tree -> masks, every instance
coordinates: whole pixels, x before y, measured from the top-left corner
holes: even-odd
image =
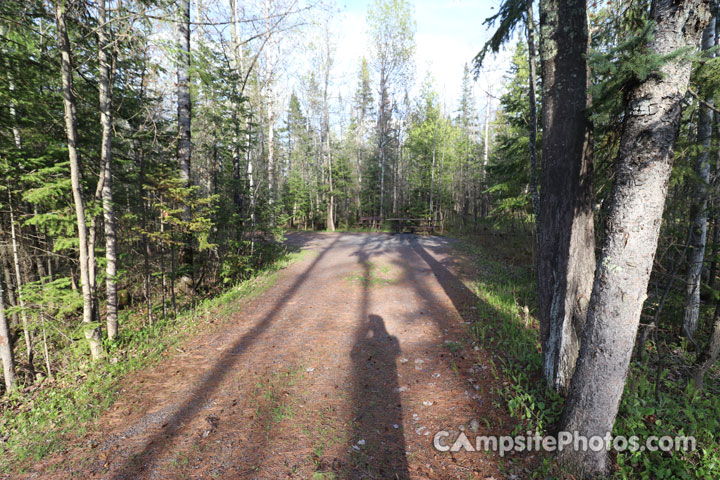
[[[669,0],[653,0],[650,17],[657,24],[646,48],[654,58],[663,57],[663,61],[655,72],[636,82],[628,93],[628,105],[622,129],[609,215],[606,226],[604,244],[599,260],[577,362],[560,424],[560,431],[575,432],[586,437],[609,435],[612,431],[623,390],[654,259],[673,160],[673,152],[682,109],[682,101],[687,89],[690,76],[691,62],[684,50],[696,47],[710,18],[710,0],[691,0],[684,2]],[[565,467],[588,476],[603,476],[609,472],[608,451],[581,451],[568,448],[558,452],[558,459]]]
[[[356,172],[358,185],[356,202],[358,211],[365,212],[374,211],[373,205],[375,189],[372,184],[372,179],[378,177],[374,174],[374,164],[370,162],[370,142],[368,136],[372,128],[371,122],[374,114],[373,99],[369,67],[366,59],[362,58],[360,62],[360,68],[358,72],[358,82],[353,100],[351,130],[354,134],[354,145],[356,164]]]
[[[580,345],[580,336],[586,315],[595,267],[593,212],[592,150],[591,129],[587,112],[589,71],[587,62],[588,42],[586,0],[561,1],[550,0],[541,3],[540,11],[543,94],[542,114],[543,134],[541,184],[537,224],[538,246],[538,289],[540,326],[545,378],[550,388],[565,393],[569,385]]]
[[[708,206],[710,178],[710,159],[713,119],[712,95],[708,94],[704,96],[705,105],[699,106],[697,129],[697,140],[700,150],[697,156],[694,168],[697,179],[693,201],[691,205],[691,221],[693,225],[687,257],[686,284],[686,297],[683,321],[683,331],[692,340],[697,329],[700,309],[701,278],[707,240]],[[715,21],[711,20],[710,24],[704,30],[702,36],[702,50],[707,51],[714,47]]]
[[[531,192],[528,187],[531,183],[531,165],[528,160],[531,146],[530,109],[527,93],[529,89],[529,68],[526,42],[519,41],[516,45],[502,88],[503,93],[500,97],[499,108],[494,121],[494,138],[492,152],[488,152],[488,159],[485,182],[494,207],[490,213],[496,221],[512,221],[517,215],[527,221],[531,221],[532,207]]]
[[[180,0],[177,6],[176,33],[177,65],[177,124],[178,128],[177,141],[177,158],[180,176],[184,187],[192,187],[191,166],[191,104],[189,71],[191,63],[190,50],[190,0]],[[180,266],[180,284],[182,289],[188,292],[193,292],[193,255],[192,236],[187,234],[180,250],[179,262]],[[185,219],[189,223],[192,213],[187,205],[185,211]]]
[[[83,301],[83,322],[85,326],[85,336],[89,344],[92,358],[99,359],[102,355],[100,328],[95,322],[94,305],[90,280],[90,257],[94,257],[94,251],[89,250],[88,234],[86,222],[84,198],[80,181],[78,147],[76,103],[73,81],[73,75],[70,43],[65,21],[65,0],[57,0],[55,4],[55,16],[59,49],[61,54],[62,89],[63,95],[64,115],[72,189],[78,231],[80,272]]]
[[[117,280],[117,257],[115,215],[113,209],[112,180],[112,150],[111,146],[112,126],[112,73],[110,61],[105,0],[98,0],[98,24],[99,104],[102,129],[101,150],[101,171],[102,197],[106,246],[107,333],[110,340],[114,339],[117,334],[118,328]]]
[[[538,172],[537,149],[537,125],[536,76],[535,32],[535,25],[533,17],[533,2],[528,0],[526,10],[526,33],[528,48],[529,102],[529,140],[530,162],[530,193],[532,201],[533,213],[537,219],[539,211]]]
[[[409,67],[414,49],[414,42],[415,24],[409,4],[406,0],[376,0],[368,13],[368,22],[370,26],[370,35],[374,50],[374,64],[378,77],[378,92],[379,90],[377,129],[377,159],[379,170],[379,204],[378,215],[383,218],[385,198],[385,173],[391,139],[390,128],[392,98],[392,89],[396,86],[396,82],[409,80]]]
[[[533,0],[505,0],[500,7],[498,13],[486,19],[483,23],[488,26],[492,26],[499,22],[499,26],[474,59],[475,76],[478,76],[486,56],[490,52],[497,53],[511,38],[515,28],[524,16],[526,29],[528,70],[529,122],[528,129],[529,135],[530,187],[530,193],[535,221],[538,222],[539,204],[538,179],[538,167],[536,143],[537,131],[536,70],[535,39],[535,25],[533,17]]]
[[[15,366],[13,350],[13,346],[11,342],[10,331],[5,311],[4,296],[2,281],[0,281],[0,359],[3,365],[4,380],[6,392],[10,392],[15,389],[16,381]]]
[[[331,40],[329,28],[329,19],[326,19],[323,28],[323,35],[320,55],[321,65],[321,70],[323,77],[322,104],[323,115],[321,137],[321,142],[328,170],[328,194],[326,222],[326,229],[330,231],[335,231],[335,220],[334,216],[335,204],[335,194],[333,188],[333,173],[332,154],[330,144],[329,88],[330,73],[333,63],[334,46]]]

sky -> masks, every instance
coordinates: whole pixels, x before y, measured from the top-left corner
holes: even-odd
[[[451,112],[456,108],[460,96],[463,67],[466,62],[472,68],[472,59],[492,34],[482,22],[496,12],[501,0],[411,0],[415,10],[416,30],[415,63],[416,67],[414,88],[410,92],[416,94],[428,71],[432,73],[442,102],[446,105],[447,111]],[[359,59],[362,55],[368,56],[369,48],[366,19],[367,13],[371,0],[338,0],[341,11],[338,20],[337,54],[334,71],[337,86],[355,89]],[[485,69],[473,86],[479,112],[484,111],[487,93],[495,94],[499,92],[508,62],[508,54],[502,52],[496,56],[488,57]]]

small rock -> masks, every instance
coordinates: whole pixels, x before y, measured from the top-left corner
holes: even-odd
[[[423,401],[423,405],[426,406],[431,406],[435,403],[431,401]]]
[[[366,443],[364,439],[362,439],[357,442],[357,445],[362,446],[366,444],[364,443]]]
[[[441,376],[440,373],[435,373],[431,376],[433,376],[433,378],[439,378]]]
[[[311,373],[315,370],[314,368],[310,367],[306,369],[306,372]]]
[[[393,428],[396,429],[400,428],[399,427],[399,425],[397,424],[393,424]]]
[[[479,430],[480,425],[478,420],[476,419],[472,419],[469,424],[468,426],[470,431],[473,433],[477,433]]]
[[[400,360],[400,364],[401,363],[403,364],[408,362],[408,359],[406,358],[401,358]]]

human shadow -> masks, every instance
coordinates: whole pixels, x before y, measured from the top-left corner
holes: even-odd
[[[405,449],[402,408],[396,362],[401,351],[398,339],[388,333],[383,319],[380,315],[369,314],[371,287],[370,259],[373,253],[382,253],[382,243],[369,238],[354,254],[363,268],[363,286],[358,327],[351,353],[353,386],[352,403],[354,410],[352,444],[350,448],[350,469],[352,478],[401,479],[409,478],[408,464]]]
[[[358,330],[355,344],[351,352],[354,379],[353,402],[355,410],[353,442],[351,455],[352,467],[357,473],[361,472],[373,478],[409,478],[408,465],[405,453],[405,444],[396,360],[400,353],[400,346],[396,337],[389,335],[382,317],[370,314]]]
[[[245,351],[268,329],[286,304],[290,301],[323,258],[338,242],[339,236],[317,256],[261,321],[224,350],[211,370],[200,376],[195,388],[187,395],[186,400],[171,410],[162,430],[154,434],[148,439],[140,452],[129,457],[110,478],[118,479],[135,478],[153,468],[154,463],[176,436],[182,432],[184,426],[192,421],[203,409],[226,377],[238,367]]]

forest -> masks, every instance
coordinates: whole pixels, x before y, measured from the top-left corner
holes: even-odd
[[[371,349],[389,374],[374,377],[353,365],[355,376],[387,393],[370,402],[354,390],[353,432],[338,433],[348,419],[332,423],[336,439],[313,449],[291,474],[262,457],[242,461],[249,470],[204,470],[200,478],[719,478],[720,464],[720,109],[720,4],[715,0],[496,0],[476,19],[473,52],[455,72],[419,68],[423,45],[416,16],[427,5],[406,0],[359,2],[365,30],[364,56],[349,59],[341,6],[330,0],[2,0],[0,7],[0,348],[4,381],[0,387],[0,475],[51,474],[49,464],[68,475],[180,478],[211,455],[211,448],[169,460],[145,446],[136,461],[95,470],[81,459],[100,455],[91,436],[138,377],[187,353],[194,340],[243,327],[244,303],[278,316],[296,302],[320,308],[333,297],[360,298],[357,308],[338,306],[328,317],[360,312],[361,332],[352,351],[332,355],[358,363],[359,350]],[[455,311],[466,328],[454,338],[440,322],[428,341],[455,375],[487,375],[469,383],[488,399],[472,412],[486,435],[574,432],[589,436],[692,437],[698,448],[668,452],[570,448],[553,453],[522,452],[508,458],[463,454],[457,467],[419,428],[400,384],[404,362],[389,355],[415,355],[380,290],[399,305],[424,274],[443,295],[419,294],[417,313]],[[285,420],[301,423],[297,405],[319,401],[275,398],[289,392],[295,375],[316,374],[303,355],[323,350],[299,320],[276,338],[262,320],[237,343],[297,345],[297,364],[256,366],[247,358],[232,368],[256,374],[252,417],[264,439]],[[226,435],[222,413],[204,414],[190,399],[162,426],[207,421],[211,426],[201,438]],[[428,224],[433,235],[388,235],[396,221]],[[448,266],[450,260],[473,264],[469,280]],[[351,274],[328,258],[353,258],[360,270]],[[328,338],[342,338],[344,330],[327,319]],[[341,280],[323,284],[325,272],[344,272]],[[300,294],[306,282],[327,290]],[[391,403],[402,407],[404,415],[388,416]],[[457,81],[452,90],[440,83],[448,74]],[[431,361],[411,361],[418,375]],[[297,282],[282,293],[288,274]],[[400,343],[376,343],[379,334]],[[382,435],[381,420],[396,429]],[[259,411],[273,420],[260,426]],[[167,438],[185,435],[178,425]],[[305,274],[292,272],[311,261]]]

